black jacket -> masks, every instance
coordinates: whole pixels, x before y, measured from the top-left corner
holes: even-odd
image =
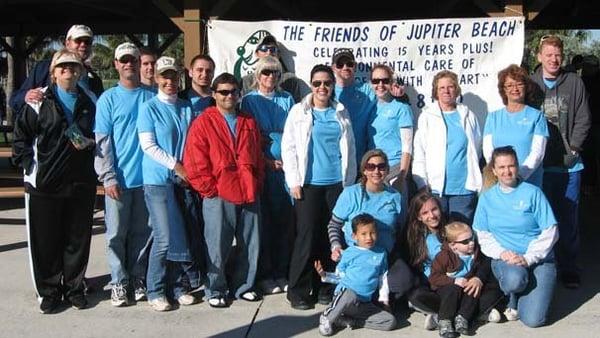
[[[80,184],[88,184],[95,185],[97,180],[93,165],[94,157],[94,147],[82,150],[77,150],[65,134],[69,125],[65,114],[58,100],[56,92],[56,84],[46,88],[44,100],[39,104],[32,105],[26,104],[22,109],[15,123],[13,149],[14,159],[17,164],[25,169],[25,183],[26,191],[30,193],[65,193],[75,185]],[[73,116],[74,122],[85,137],[94,139],[93,129],[95,120],[95,105],[80,87],[79,95],[76,101]]]

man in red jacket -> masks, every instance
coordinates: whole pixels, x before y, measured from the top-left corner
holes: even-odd
[[[223,73],[214,80],[212,88],[216,106],[207,108],[192,124],[188,132],[183,161],[188,180],[194,189],[199,192],[203,199],[204,235],[208,252],[206,293],[209,305],[213,307],[228,307],[226,300],[228,289],[235,297],[250,301],[257,301],[261,297],[252,291],[255,279],[259,248],[259,231],[258,227],[259,207],[258,198],[264,172],[259,129],[257,123],[250,115],[236,110],[240,92],[237,81],[232,74]],[[234,236],[237,248],[232,278],[228,283],[225,276],[225,264],[231,251]]]

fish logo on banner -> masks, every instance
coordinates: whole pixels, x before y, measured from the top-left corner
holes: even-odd
[[[235,63],[234,68],[234,75],[236,79],[241,80],[243,76],[251,72],[254,64],[259,60],[255,55],[255,51],[259,42],[265,36],[270,35],[274,35],[269,32],[265,30],[258,30],[250,35],[245,41],[242,46],[237,47],[236,52],[238,58]]]

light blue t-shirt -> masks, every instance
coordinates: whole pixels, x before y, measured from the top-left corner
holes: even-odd
[[[203,97],[196,94],[192,89],[187,92],[187,96],[191,103],[193,111],[196,116],[198,116],[208,107],[213,104],[213,97],[211,96],[207,96]]]
[[[328,185],[338,183],[342,181],[341,153],[340,145],[341,133],[341,127],[336,117],[336,112],[334,108],[329,107],[323,110],[313,108],[312,112],[313,118],[313,126],[308,149],[308,162],[305,183],[315,185]]]
[[[270,141],[270,146],[265,150],[265,154],[269,159],[281,160],[281,139],[287,115],[294,103],[292,96],[288,92],[282,91],[275,91],[273,96],[267,96],[260,94],[258,91],[254,90],[244,96],[242,100],[242,111],[249,113],[257,120],[262,136]]]
[[[115,168],[119,185],[125,188],[133,188],[143,186],[142,165],[143,153],[139,145],[139,138],[137,137],[137,125],[138,112],[142,104],[149,99],[156,95],[153,92],[141,87],[134,89],[128,89],[119,84],[104,92],[98,100],[96,107],[96,118],[94,132],[109,135],[111,138],[115,159]]]
[[[429,278],[431,271],[431,266],[433,261],[437,255],[441,251],[442,243],[438,240],[437,234],[431,233],[426,235],[425,241],[427,248],[427,259],[423,263],[423,271],[425,276]]]
[[[358,164],[367,150],[368,142],[368,127],[376,108],[375,107],[376,97],[370,84],[366,83],[360,83],[355,81],[353,84],[347,87],[340,87],[336,85],[335,90],[335,98],[338,102],[342,103],[349,113],[354,135],[357,161]]]
[[[530,242],[538,237],[542,231],[557,223],[550,205],[541,189],[526,182],[521,182],[515,189],[509,192],[503,192],[498,183],[480,195],[474,218],[473,229],[480,231],[490,232],[499,244],[504,248],[515,252],[520,255],[525,254]]]
[[[344,251],[341,259],[336,268],[336,272],[340,274],[340,282],[337,286],[335,292],[337,294],[344,288],[350,289],[355,292],[361,302],[369,302],[374,293],[378,290],[380,279],[387,270],[387,258],[386,251],[382,248],[376,246],[370,249],[355,246],[351,246]]]
[[[237,118],[237,114],[235,113],[226,113],[221,115],[225,116],[224,117],[228,126],[230,133],[235,140],[236,134]]]
[[[461,123],[460,116],[456,110],[452,112],[443,112],[443,116],[447,129],[446,169],[445,172],[445,182],[443,195],[467,195],[473,193],[465,188],[467,176],[467,155],[468,139]]]
[[[557,81],[556,79],[551,80],[549,79],[544,78],[543,80],[545,84],[545,86],[549,89],[551,89],[556,85]]]
[[[387,252],[391,252],[395,243],[395,239],[396,231],[399,231],[399,219],[401,211],[401,195],[393,187],[385,186],[383,191],[375,193],[368,192],[363,188],[361,184],[355,184],[344,189],[340,195],[332,212],[335,217],[344,221],[343,230],[346,243],[349,247],[355,245],[355,241],[352,238],[352,219],[356,216],[363,213],[367,213],[375,218],[378,233],[376,245],[384,248]]]
[[[451,274],[448,274],[449,277],[456,278],[463,278],[468,274],[472,267],[474,255],[460,255],[461,254],[458,255],[461,261],[461,266],[459,270]]]
[[[522,111],[510,113],[504,108],[489,114],[486,119],[484,130],[484,136],[491,135],[492,139],[492,144],[494,148],[510,145],[515,149],[519,164],[522,164],[530,153],[532,141],[535,134],[541,136],[548,138],[549,134],[546,120],[542,112],[529,106],[526,106]],[[543,172],[543,167],[541,164],[526,181],[540,187],[542,186]]]
[[[75,104],[79,93],[73,92],[69,92],[65,90],[59,86],[56,86],[56,90],[61,107],[63,110],[67,119],[69,125],[73,124]]]
[[[186,101],[178,99],[175,104],[171,104],[160,101],[156,96],[144,103],[141,107],[137,122],[138,133],[150,132],[154,134],[157,145],[168,154],[181,161],[183,156],[183,150],[189,125],[194,118],[191,105]],[[174,172],[166,167],[160,164],[146,154],[144,154],[142,165],[143,171],[143,178],[144,184],[151,185],[164,185],[169,183],[173,183],[173,178]]]
[[[393,99],[391,102],[378,102],[376,108],[376,112],[372,121],[369,127],[369,144],[368,149],[373,149],[378,148],[384,151],[388,158],[390,166],[400,163],[402,155],[402,145],[400,135],[400,128],[413,128],[413,116],[409,105]]]

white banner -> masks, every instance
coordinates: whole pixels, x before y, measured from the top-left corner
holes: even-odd
[[[520,64],[523,55],[524,35],[524,21],[522,17],[499,18],[436,19],[347,23],[333,23],[286,21],[245,22],[213,20],[208,23],[208,39],[210,54],[216,62],[216,73],[229,72],[239,77],[253,71],[253,66],[257,60],[254,52],[261,37],[269,33],[278,39],[285,68],[308,83],[311,69],[316,64],[331,64],[331,58],[336,48],[352,48],[358,63],[356,75],[358,81],[368,81],[371,67],[379,62],[391,66],[396,75],[406,85],[411,104],[416,115],[424,105],[431,103],[431,85],[433,77],[437,72],[446,69],[458,74],[463,95],[461,99],[483,119],[486,113],[502,107],[502,102],[497,90],[497,72],[510,64]]]

